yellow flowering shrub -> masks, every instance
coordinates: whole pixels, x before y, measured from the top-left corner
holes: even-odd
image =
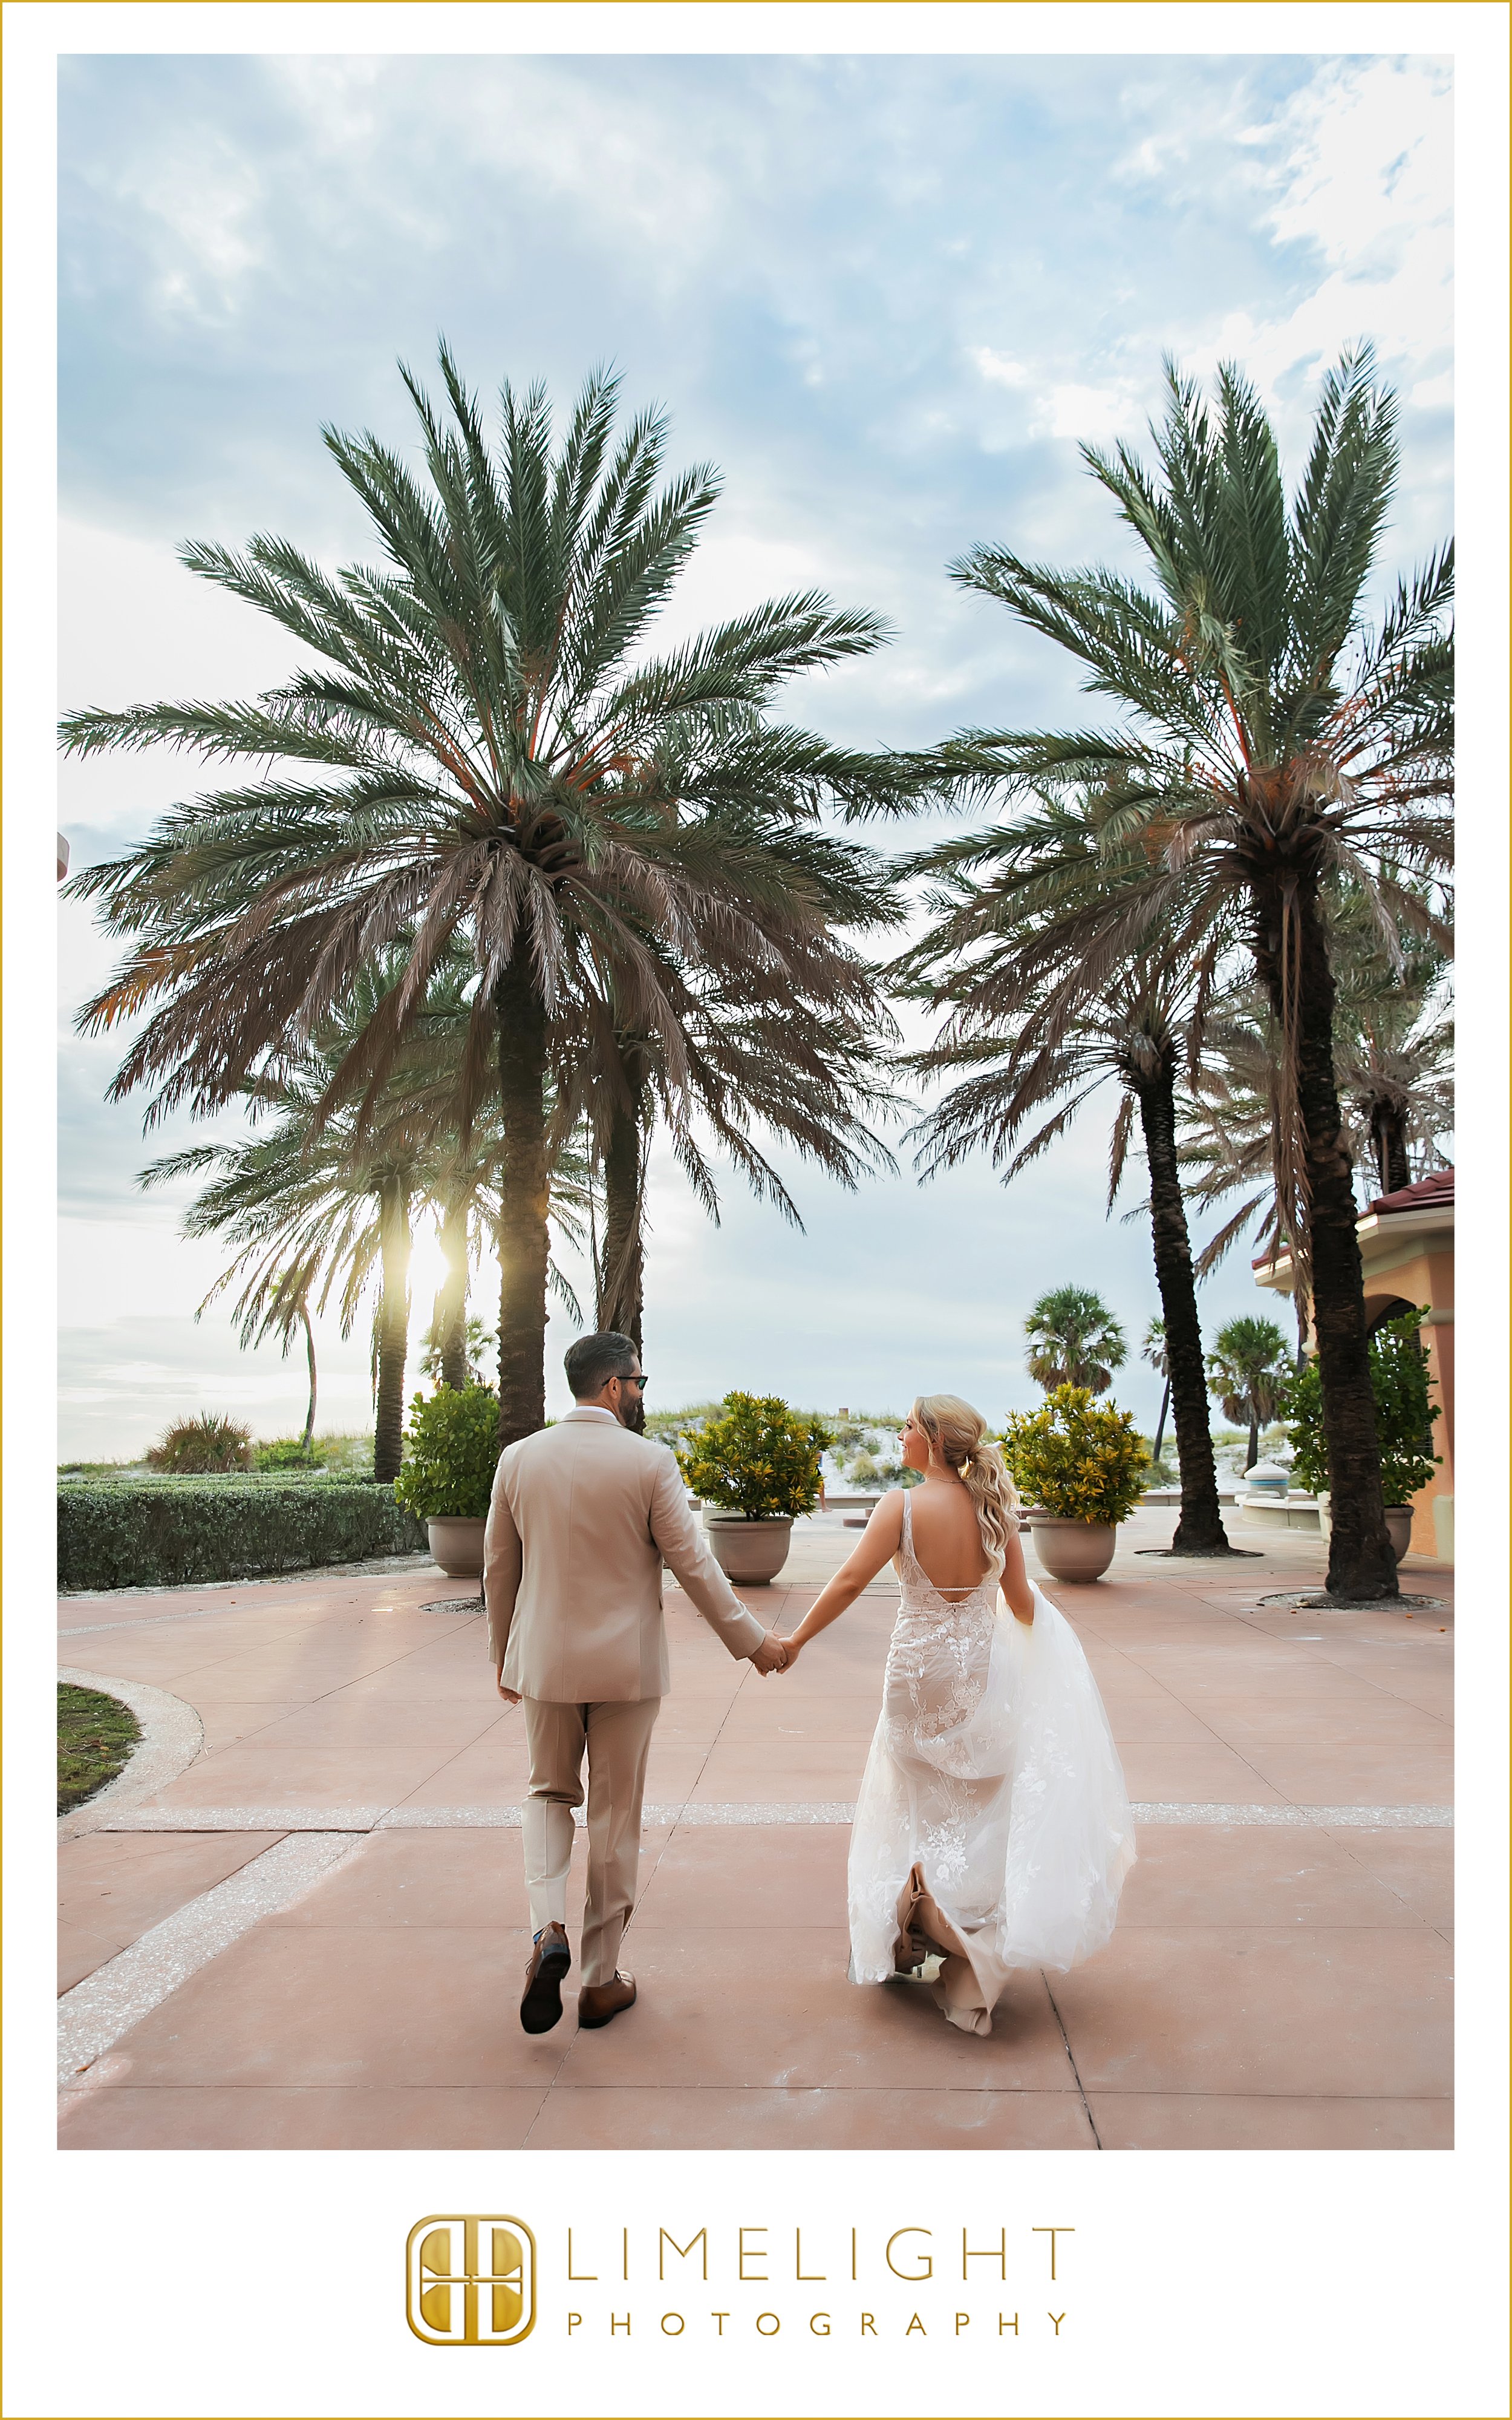
[[[694,1493],[713,1506],[745,1513],[748,1518],[793,1517],[809,1512],[820,1496],[820,1460],[830,1434],[817,1418],[792,1410],[784,1401],[734,1391],[725,1397],[718,1416],[708,1419],[676,1450],[683,1476]]]
[[[1096,1401],[1089,1389],[1067,1385],[1055,1389],[1036,1412],[1009,1416],[1001,1440],[1004,1455],[1026,1505],[1061,1518],[1117,1525],[1126,1519],[1143,1492],[1149,1460],[1130,1414]]]

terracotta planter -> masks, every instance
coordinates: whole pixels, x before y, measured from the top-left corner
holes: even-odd
[[[1117,1536],[1115,1524],[1092,1523],[1055,1516],[1030,1507],[1026,1516],[1038,1557],[1046,1571],[1055,1578],[1067,1583],[1090,1583],[1098,1579],[1113,1560]]]
[[[767,1584],[777,1576],[788,1558],[793,1522],[791,1517],[765,1517],[753,1520],[740,1513],[709,1510],[704,1512],[704,1524],[714,1557],[732,1582],[746,1585]]]
[[[1385,1521],[1396,1561],[1399,1564],[1409,1548],[1412,1521],[1412,1506],[1386,1506]],[[1324,1543],[1328,1542],[1331,1536],[1330,1495],[1328,1491],[1319,1491],[1317,1497],[1319,1529]]]
[[[485,1519],[445,1516],[427,1519],[426,1528],[431,1558],[449,1577],[479,1577],[483,1572]]]

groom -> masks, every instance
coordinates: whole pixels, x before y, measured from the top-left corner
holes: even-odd
[[[579,1338],[563,1363],[576,1407],[563,1419],[508,1447],[498,1462],[485,1539],[485,1587],[489,1645],[501,1696],[511,1705],[523,1702],[531,1772],[521,1827],[533,1942],[519,2014],[526,2032],[541,2033],[557,2024],[570,1952],[564,1927],[567,1879],[585,1748],[588,1765],[588,1868],[579,2025],[601,2027],[636,2000],[635,1980],[616,1969],[616,1955],[635,1898],[643,1785],[651,1733],[670,1680],[661,1599],[664,1562],[733,1656],[749,1659],[764,1675],[786,1663],[781,1642],[741,1605],[693,1522],[673,1454],[643,1436],[645,1375],[632,1342],[615,1332]]]

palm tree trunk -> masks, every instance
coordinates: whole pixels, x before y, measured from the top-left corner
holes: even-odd
[[[1250,1396],[1249,1435],[1246,1471],[1254,1466],[1257,1459],[1258,1448],[1258,1418],[1253,1391]]]
[[[1165,1381],[1161,1407],[1152,1450],[1152,1459],[1159,1461],[1170,1402],[1170,1382],[1167,1374]]]
[[[1372,1105],[1369,1125],[1372,1152],[1381,1190],[1384,1194],[1405,1188],[1411,1182],[1411,1171],[1406,1143],[1406,1123],[1401,1113],[1386,1103],[1378,1101]]]
[[[627,1335],[640,1356],[642,1348],[643,1245],[643,1179],[640,1087],[625,1067],[629,1102],[614,1109],[605,1163],[606,1233],[596,1314],[598,1329]]]
[[[465,1189],[446,1202],[439,1234],[440,1247],[447,1266],[447,1276],[436,1297],[433,1330],[440,1357],[440,1384],[461,1391],[468,1385],[467,1318],[469,1219],[470,1202]]]
[[[402,1460],[405,1372],[408,1347],[409,1306],[408,1278],[411,1250],[409,1193],[401,1179],[389,1179],[382,1187],[380,1218],[382,1286],[378,1315],[378,1359],[375,1446],[375,1479],[384,1483],[397,1477]]]
[[[499,1361],[500,1435],[501,1449],[545,1426],[544,1366],[548,1243],[549,1170],[548,1161],[546,1088],[548,1054],[546,1013],[520,945],[498,985],[501,1098],[504,1128],[499,1228],[501,1276]]]
[[[1164,1319],[1167,1377],[1180,1466],[1180,1512],[1169,1551],[1174,1555],[1214,1557],[1234,1553],[1223,1528],[1208,1412],[1208,1392],[1190,1242],[1177,1158],[1174,1060],[1166,1053],[1156,1075],[1134,1085],[1149,1176],[1153,1252]]]
[[[1304,867],[1296,876],[1296,1011],[1297,1105],[1304,1141],[1313,1326],[1319,1369],[1325,1452],[1329,1473],[1331,1536],[1326,1589],[1334,1598],[1370,1603],[1400,1594],[1385,1518],[1351,1168],[1336,1095],[1333,1035],[1335,987],[1317,898],[1316,875]],[[1281,966],[1282,892],[1278,875],[1257,892],[1257,963],[1279,1019],[1288,1017]]]
[[[307,1455],[312,1450],[316,1406],[316,1368],[313,1329],[306,1305],[301,1301],[298,1307],[305,1336],[309,1387],[306,1421],[301,1440],[301,1449]]]

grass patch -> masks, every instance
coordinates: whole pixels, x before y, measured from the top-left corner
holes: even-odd
[[[57,1811],[60,1816],[85,1802],[122,1770],[141,1736],[140,1724],[127,1706],[103,1693],[68,1684],[57,1685]]]

